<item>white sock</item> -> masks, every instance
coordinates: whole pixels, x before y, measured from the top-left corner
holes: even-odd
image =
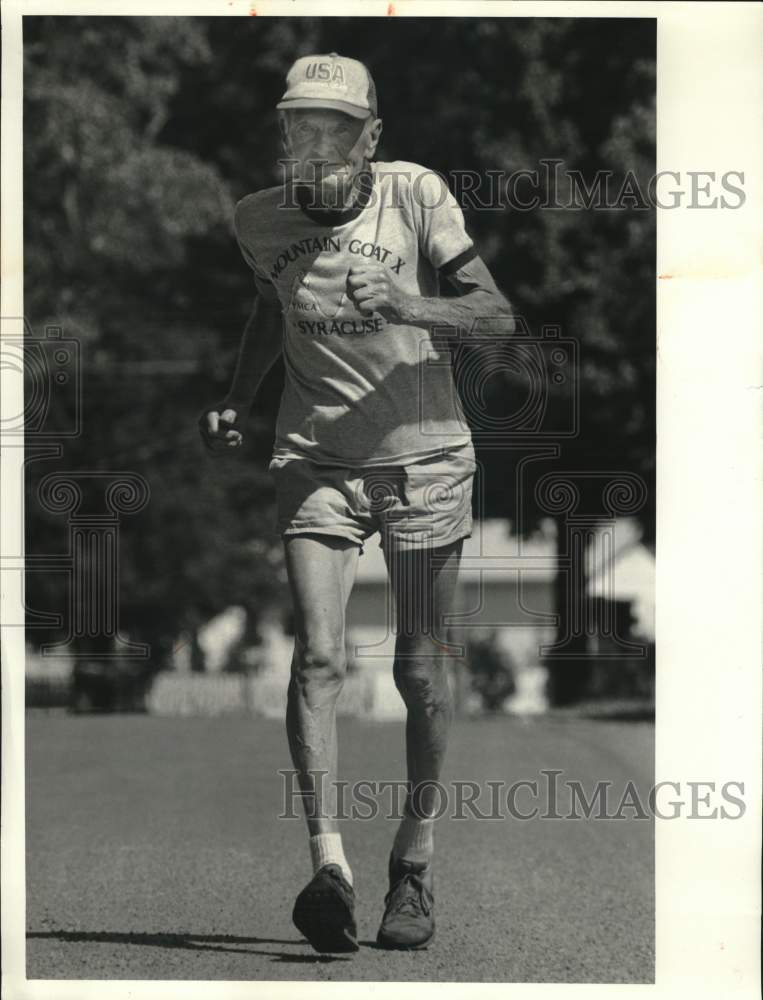
[[[395,858],[413,861],[427,861],[432,857],[434,850],[433,836],[434,830],[434,818],[419,818],[406,813],[397,832],[393,845],[392,851]]]
[[[309,842],[314,874],[323,866],[329,864],[335,864],[340,867],[345,878],[349,884],[353,884],[352,872],[345,856],[340,833],[315,834],[309,838]]]

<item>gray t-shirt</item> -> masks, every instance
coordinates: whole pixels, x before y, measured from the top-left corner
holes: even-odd
[[[251,194],[236,204],[235,230],[244,258],[253,270],[258,287],[269,284],[275,287],[284,315],[285,382],[277,423],[274,456],[304,458],[326,465],[405,465],[470,443],[471,439],[455,388],[448,349],[434,347],[429,329],[388,323],[377,313],[364,317],[346,294],[349,268],[378,260],[406,294],[432,298],[439,293],[439,273],[476,255],[459,207],[440,176],[416,164],[399,161],[373,164],[365,205],[329,221],[296,202],[293,188],[279,186]]]

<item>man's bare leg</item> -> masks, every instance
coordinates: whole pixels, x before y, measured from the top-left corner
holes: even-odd
[[[395,598],[397,621],[397,636],[393,677],[407,707],[406,746],[409,788],[404,817],[398,829],[389,860],[390,889],[377,939],[383,947],[411,949],[426,947],[434,934],[432,861],[434,815],[440,805],[436,786],[442,770],[453,713],[453,706],[447,673],[447,660],[442,646],[446,641],[445,617],[453,608],[462,544],[461,539],[451,545],[405,553],[390,553],[387,562]]]
[[[295,536],[285,539],[286,562],[295,615],[295,646],[288,692],[286,721],[289,744],[305,806],[314,876],[296,898],[292,917],[296,926],[318,952],[358,950],[351,872],[343,850],[336,819],[337,740],[336,727],[336,703],[346,672],[345,633],[345,609],[354,578],[359,552],[358,546],[334,536]]]
[[[442,645],[447,639],[446,617],[453,609],[463,541],[459,540],[447,546],[394,554],[388,556],[388,566],[394,594],[397,620],[397,638],[393,671],[396,685],[407,707],[406,746],[408,777],[411,789],[406,805],[414,817],[431,816],[438,806],[438,790],[429,783],[438,781],[442,769],[453,712],[452,696],[448,682],[447,661]]]
[[[354,579],[359,553],[358,546],[337,537],[298,535],[284,538],[286,563],[295,616],[295,646],[288,692],[286,722],[290,750],[303,798],[310,835],[336,833],[336,796],[337,758],[336,703],[346,672],[345,631],[345,608]]]

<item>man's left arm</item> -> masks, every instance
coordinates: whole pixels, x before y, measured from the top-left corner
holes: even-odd
[[[478,255],[469,255],[464,262],[454,261],[453,266],[442,268],[441,272],[459,293],[454,297],[423,297],[407,294],[399,287],[385,266],[377,262],[369,263],[351,269],[348,281],[355,303],[362,312],[370,314],[375,311],[389,322],[428,328],[436,327],[443,332],[448,328],[467,334],[476,329],[481,333],[495,332],[510,336],[515,327],[511,305],[497,287],[488,268]]]

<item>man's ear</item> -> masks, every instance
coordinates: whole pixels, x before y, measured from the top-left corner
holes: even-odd
[[[288,123],[286,113],[280,112],[278,116],[278,121],[282,147],[284,152],[287,156],[291,156],[291,151],[288,133]]]
[[[374,156],[382,133],[383,123],[381,119],[375,119],[371,125],[366,125],[366,156],[370,159]]]

